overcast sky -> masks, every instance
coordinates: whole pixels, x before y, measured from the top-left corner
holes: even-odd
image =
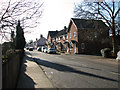
[[[28,34],[26,33],[25,35],[26,41],[33,40],[35,40],[37,38],[39,39],[40,38],[40,34],[43,34],[44,37],[47,38],[48,31],[51,31],[60,30],[64,28],[64,26],[68,26],[69,22],[70,22],[70,18],[74,17],[73,16],[74,4],[75,2],[79,2],[82,0],[43,0],[44,2],[44,9],[43,14],[40,20],[40,25],[39,23],[38,27],[34,28],[33,32]]]

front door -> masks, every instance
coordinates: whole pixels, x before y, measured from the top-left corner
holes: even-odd
[[[74,44],[74,53],[76,53],[76,44]]]

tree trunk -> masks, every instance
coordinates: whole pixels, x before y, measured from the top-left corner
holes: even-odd
[[[113,49],[114,56],[117,57],[117,53],[118,49],[117,42],[115,34],[113,37],[112,35],[112,39]]]
[[[115,30],[115,19],[116,18],[112,17],[112,25],[111,29],[112,33],[112,38],[113,50],[114,56],[117,57],[117,53],[118,49],[117,40]]]
[[[117,53],[118,49],[117,40],[115,30],[115,16],[114,15],[115,11],[115,7],[114,2],[115,4],[114,0],[113,1],[113,5],[112,18],[112,24],[111,28],[112,34],[112,38],[113,50],[114,56],[117,57]]]

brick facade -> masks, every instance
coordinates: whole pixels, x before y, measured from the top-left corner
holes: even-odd
[[[69,53],[79,53],[94,54],[98,54],[102,48],[105,48],[110,46],[109,41],[109,32],[108,28],[105,24],[105,23],[100,20],[91,20],[81,19],[77,19],[71,18],[70,22],[68,26],[68,28],[64,28],[63,30],[59,31],[55,34],[52,34],[54,36],[50,36],[50,34],[48,34],[48,42],[52,44],[57,50],[62,51]],[[52,32],[54,33],[56,31]],[[51,43],[50,41],[51,39]]]

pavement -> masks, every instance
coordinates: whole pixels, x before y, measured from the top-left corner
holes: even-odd
[[[22,64],[19,77],[18,81],[17,88],[55,88],[51,82],[45,74],[40,66],[35,62],[34,61],[34,60],[31,56],[31,55],[26,54],[24,58],[24,60]]]

